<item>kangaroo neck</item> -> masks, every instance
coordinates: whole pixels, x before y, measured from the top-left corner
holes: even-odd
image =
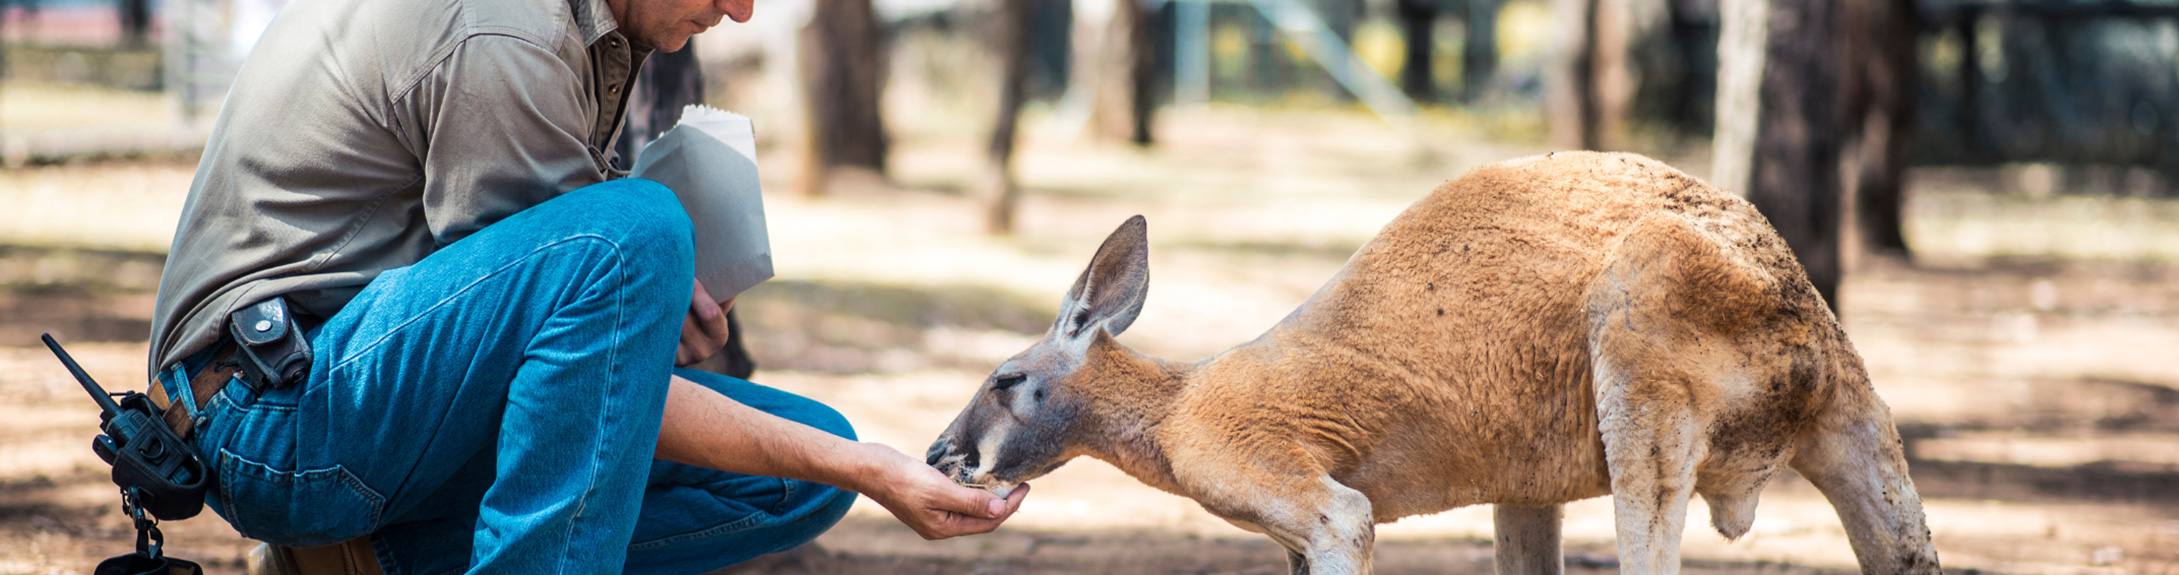
[[[1169,492],[1177,492],[1165,447],[1160,441],[1158,432],[1185,391],[1187,378],[1200,364],[1171,362],[1138,353],[1115,343],[1098,351],[1102,384],[1100,392],[1088,398],[1099,405],[1089,411],[1100,415],[1094,426],[1093,438],[1087,447],[1090,456],[1106,461],[1145,484]]]

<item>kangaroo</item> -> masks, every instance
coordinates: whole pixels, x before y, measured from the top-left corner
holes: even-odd
[[[1784,242],[1749,203],[1658,162],[1636,155],[1563,152],[1488,165],[1441,186],[1402,213],[1356,253],[1329,282],[1264,335],[1205,361],[1177,363],[1140,354],[1114,341],[1138,316],[1149,286],[1146,225],[1141,215],[1127,220],[1103,243],[1063,300],[1058,318],[1043,339],[1001,364],[928,452],[928,462],[958,481],[1004,493],[1081,455],[1101,459],[1153,487],[1196,500],[1206,511],[1283,545],[1293,574],[1369,573],[1375,524],[1475,504],[1495,504],[1497,573],[1562,573],[1560,526],[1563,502],[1611,495],[1621,567],[1625,573],[1678,573],[1680,538],[1691,494],[1703,496],[1718,532],[1732,540],[1748,531],[1762,486],[1783,466],[1809,479],[1837,510],[1864,574],[1941,573],[1897,432],[1850,343]]]

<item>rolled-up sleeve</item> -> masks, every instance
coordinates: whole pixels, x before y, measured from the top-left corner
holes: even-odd
[[[486,34],[464,40],[397,102],[396,113],[414,124],[403,131],[423,165],[423,209],[432,236],[443,247],[512,214],[566,192],[604,180],[605,174],[586,142],[592,113],[585,108],[584,84],[565,61],[546,48],[518,37]]]

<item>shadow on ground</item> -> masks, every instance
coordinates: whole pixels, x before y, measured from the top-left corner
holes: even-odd
[[[148,338],[154,298],[165,257],[160,254],[131,252],[0,246],[0,346],[28,347],[38,345],[38,335],[47,331],[66,341],[143,341]]]
[[[760,558],[710,575],[922,575],[955,574],[1056,575],[1090,573],[1119,573],[1153,575],[1274,575],[1287,573],[1283,549],[1261,536],[1208,537],[1149,529],[1057,532],[1008,528],[986,536],[925,543],[897,524],[882,518],[856,516],[847,519],[815,544]],[[1494,573],[1491,540],[1472,538],[1440,538],[1436,539],[1378,541],[1375,547],[1374,566],[1378,575],[1486,575]],[[1781,574],[1806,575],[1851,573],[1775,562],[1727,562],[1686,560],[1681,572],[1691,574]],[[1567,549],[1566,573],[1583,574],[1617,573],[1619,567],[1610,547],[1572,544]]]

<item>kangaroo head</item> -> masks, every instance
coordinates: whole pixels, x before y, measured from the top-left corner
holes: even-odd
[[[1048,473],[1084,451],[1092,417],[1107,394],[1101,388],[1112,366],[1099,359],[1120,350],[1112,337],[1124,331],[1140,313],[1148,285],[1146,222],[1142,216],[1133,216],[1108,237],[1061,303],[1059,317],[1041,340],[997,366],[962,412],[929,448],[926,461],[959,482],[982,485],[1003,496],[1023,482]]]

